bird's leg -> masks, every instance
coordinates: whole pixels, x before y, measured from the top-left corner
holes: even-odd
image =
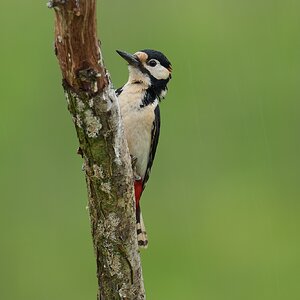
[[[136,172],[136,168],[137,158],[131,155],[130,154],[131,158],[131,162],[133,171],[134,179],[135,181],[140,180],[141,180],[141,178]]]

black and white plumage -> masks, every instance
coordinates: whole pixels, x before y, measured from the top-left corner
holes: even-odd
[[[167,92],[167,84],[171,78],[172,67],[169,61],[161,52],[147,49],[136,52],[134,55],[121,51],[116,51],[128,62],[129,76],[127,83],[116,91],[120,106],[124,127],[125,134],[130,152],[134,162],[135,183],[134,184],[135,190],[137,221],[138,244],[142,247],[146,247],[148,243],[145,229],[142,218],[139,200],[148,180],[155,155],[159,138],[160,130],[160,116],[159,103],[165,96]]]

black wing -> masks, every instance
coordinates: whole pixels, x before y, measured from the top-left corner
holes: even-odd
[[[149,178],[151,170],[152,165],[154,160],[157,147],[159,138],[160,130],[160,113],[159,106],[157,105],[154,111],[155,117],[152,128],[151,136],[151,140],[149,156],[147,168],[143,182],[143,190]]]

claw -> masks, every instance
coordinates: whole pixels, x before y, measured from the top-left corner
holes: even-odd
[[[134,173],[134,180],[137,181],[138,181],[142,179],[141,176],[139,176],[135,171]]]
[[[132,168],[134,169],[136,165],[137,161],[137,157],[130,155],[131,159]]]
[[[141,178],[136,172],[136,168],[137,158],[131,155],[130,154],[131,158],[131,162],[133,171],[134,179],[136,181],[141,180]]]

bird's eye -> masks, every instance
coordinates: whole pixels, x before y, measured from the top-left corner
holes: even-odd
[[[157,65],[157,62],[154,60],[150,60],[148,63],[149,66],[153,67]]]

